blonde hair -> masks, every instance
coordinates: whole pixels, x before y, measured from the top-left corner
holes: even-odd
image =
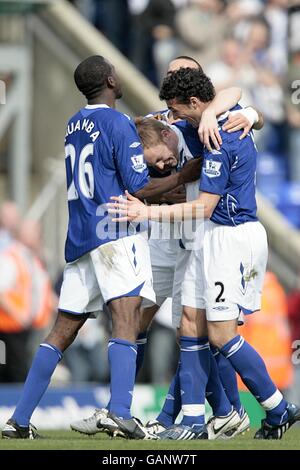
[[[157,119],[153,117],[139,117],[135,119],[135,124],[141,141],[144,148],[150,148],[157,145],[163,143],[162,131],[168,129],[168,126],[164,122]]]

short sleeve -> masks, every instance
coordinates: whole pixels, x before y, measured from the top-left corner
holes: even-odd
[[[200,191],[221,195],[225,192],[225,189],[228,183],[230,175],[230,167],[231,167],[229,151],[225,146],[221,146],[220,150],[214,150],[210,153],[206,148],[204,151],[204,157],[200,181],[199,186]]]
[[[120,115],[117,120],[114,121],[113,140],[113,148],[116,167],[120,175],[123,185],[130,193],[134,193],[145,186],[149,181],[148,169],[144,160],[143,149],[134,124],[130,119],[124,115]]]

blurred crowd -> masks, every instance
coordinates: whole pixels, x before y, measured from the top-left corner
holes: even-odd
[[[49,324],[57,303],[45,265],[42,252],[42,244],[41,229],[38,223],[31,220],[23,219],[16,204],[10,201],[6,201],[0,207],[0,339],[6,345],[6,365],[0,365],[0,382],[20,382],[24,381],[36,345],[42,339],[43,333]]]

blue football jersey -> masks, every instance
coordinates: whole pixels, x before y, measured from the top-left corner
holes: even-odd
[[[231,133],[225,132],[220,126],[219,131],[223,142],[220,150],[214,150],[210,153],[205,147],[204,152],[204,158],[200,182],[200,191],[221,195],[220,200],[213,213],[211,220],[217,224],[235,226],[250,221],[257,221],[257,209],[255,195],[256,164],[257,156],[257,151],[253,139],[252,133],[248,134],[243,140],[238,140],[243,131],[239,131]],[[218,120],[221,127],[223,125],[227,116],[225,115]]]
[[[183,121],[178,121],[173,124],[176,127],[180,130],[185,142],[194,158],[198,157],[203,156],[204,148],[203,143],[200,141],[198,133],[198,129],[192,126],[189,122],[185,121],[181,120]]]
[[[144,161],[142,146],[134,124],[129,117],[105,105],[87,105],[71,118],[68,124],[65,141],[66,170],[67,176],[69,218],[68,231],[65,249],[65,257],[67,262],[73,261],[100,245],[121,237],[126,233],[120,231],[118,225],[110,223],[107,228],[108,219],[105,204],[110,201],[110,196],[121,195],[127,190],[133,194],[146,185],[149,180],[147,167]]]

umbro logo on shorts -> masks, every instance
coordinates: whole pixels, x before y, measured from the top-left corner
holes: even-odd
[[[219,306],[217,307],[213,307],[213,310],[222,311],[229,309],[229,307],[225,306]]]

